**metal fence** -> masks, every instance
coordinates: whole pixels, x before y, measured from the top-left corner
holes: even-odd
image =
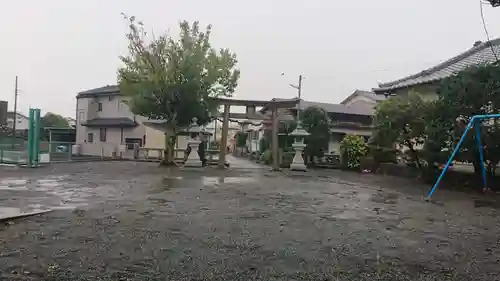
[[[49,142],[51,143],[47,143],[47,150],[45,150],[41,148],[41,153],[48,153],[50,158],[50,162],[61,162],[70,161],[74,160],[73,153],[73,151],[72,151],[74,143],[64,142]],[[41,143],[41,147],[43,146]]]
[[[13,164],[24,165],[28,163],[28,155],[27,151],[20,151],[10,150],[0,149],[0,163],[3,164]]]

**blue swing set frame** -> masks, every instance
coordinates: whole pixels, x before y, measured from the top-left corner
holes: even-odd
[[[480,121],[487,119],[493,119],[500,118],[500,114],[491,114],[487,115],[476,115],[471,118],[464,132],[459,141],[448,160],[440,175],[436,181],[433,187],[429,193],[427,198],[430,199],[433,194],[439,185],[455,156],[463,142],[468,132],[469,132],[473,127],[476,135],[476,140],[478,147],[480,159],[480,163],[484,163],[484,151],[480,136],[481,135],[480,126]],[[487,188],[487,181],[486,168],[481,164],[482,170],[482,175],[484,188]]]

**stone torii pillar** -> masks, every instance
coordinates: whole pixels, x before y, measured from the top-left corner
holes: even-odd
[[[225,168],[226,159],[227,147],[227,142],[229,119],[230,105],[225,103],[224,108],[224,112],[222,128],[219,157],[218,167],[223,169],[224,168]]]
[[[273,162],[272,171],[276,171],[280,169],[279,164],[279,158],[278,160],[279,154],[278,129],[279,122],[278,117],[278,108],[273,106],[272,111],[272,154]]]

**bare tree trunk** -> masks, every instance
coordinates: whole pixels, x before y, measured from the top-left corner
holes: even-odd
[[[165,143],[164,158],[162,162],[161,161],[161,165],[167,166],[174,165],[174,141],[173,143],[171,134],[172,130],[168,129],[165,133]]]

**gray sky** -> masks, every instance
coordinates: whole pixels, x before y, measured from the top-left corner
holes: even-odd
[[[268,99],[275,97],[294,97],[297,93],[287,84],[295,83],[299,74],[304,74],[303,98],[312,101],[339,102],[355,89],[370,89],[380,82],[392,80],[433,65],[467,49],[477,40],[485,40],[479,9],[479,0],[359,0],[355,1],[325,0],[256,0],[250,1],[228,0],[146,0],[91,0],[79,1],[57,0],[19,0],[2,2],[2,16],[0,54],[0,99],[9,100],[9,108],[13,108],[14,76],[19,75],[19,108],[26,113],[30,106],[74,117],[75,96],[79,91],[116,83],[116,70],[119,65],[118,56],[126,51],[125,33],[127,26],[120,13],[134,15],[145,23],[146,27],[158,33],[168,30],[176,33],[179,20],[198,20],[204,25],[213,24],[213,42],[215,47],[228,47],[237,54],[242,75],[235,96],[239,98]],[[491,38],[500,37],[500,9],[483,6]]]

